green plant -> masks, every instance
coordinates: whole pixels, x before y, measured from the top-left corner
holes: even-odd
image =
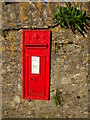
[[[62,104],[62,96],[60,91],[57,87],[56,92],[56,93],[54,97],[54,101],[56,105],[56,106]]]
[[[88,28],[88,24],[89,26],[87,19],[89,19],[89,18],[86,14],[86,10],[81,10],[83,9],[80,10],[78,6],[74,5],[74,6],[69,2],[70,3],[66,3],[66,7],[60,6],[62,7],[57,7],[57,8],[54,14],[53,19],[55,20],[55,24],[57,25],[61,25],[61,27],[63,27],[67,28],[71,27],[72,31],[75,33],[76,28],[82,35],[84,35],[83,31],[88,32],[86,31]]]

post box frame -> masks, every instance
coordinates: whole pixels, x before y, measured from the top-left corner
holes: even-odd
[[[23,77],[22,75],[23,81],[23,93],[22,91],[23,95],[23,99],[27,99],[38,100],[36,99],[41,100],[49,100],[50,95],[49,97],[50,93],[49,92],[49,86],[50,72],[50,46],[51,48],[50,43],[50,37],[51,33],[50,30],[23,30],[22,33],[23,35],[22,40],[23,38],[22,43],[22,73]],[[46,96],[44,97],[34,97],[36,96],[32,97],[26,94],[27,93],[27,89],[28,89],[26,85],[27,84],[27,80],[25,74],[25,66],[26,68],[25,59],[25,49],[26,45],[28,47],[33,47],[34,44],[29,44],[29,45],[26,43],[25,42],[26,39],[25,36],[26,38],[25,34],[27,31],[29,35],[31,31],[36,32],[40,33],[38,32],[40,32],[44,34],[44,32],[46,32],[46,35],[49,35],[47,36],[43,35],[45,36],[45,39],[49,39],[44,41],[48,44],[44,44],[40,43],[42,44],[37,44],[38,48],[39,47],[43,46],[42,50],[43,49],[46,47],[47,47],[47,53],[48,61],[46,63],[47,70],[46,73],[47,71],[46,76],[46,81],[45,79],[46,85]],[[37,37],[36,35],[35,37]]]

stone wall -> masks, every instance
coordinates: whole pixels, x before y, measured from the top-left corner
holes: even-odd
[[[39,3],[12,3],[8,4],[2,3],[2,58],[2,69],[3,67],[2,76],[2,117],[5,118],[16,118],[20,117],[21,118],[87,118],[88,116],[88,50],[89,32],[83,37],[77,30],[75,35],[71,30],[72,29],[65,29],[58,26],[54,28],[49,28],[52,32],[52,38],[51,59],[51,77],[50,82],[51,80],[50,87],[50,100],[48,101],[32,100],[33,101],[27,100],[23,100],[22,97],[22,30],[25,29],[49,29],[48,26],[50,26],[54,24],[52,19],[53,15],[54,12],[57,6],[62,5],[66,5],[63,3],[49,3],[47,4],[43,2],[42,3],[38,2]],[[54,103],[54,98],[57,89],[59,89],[62,97],[61,105],[56,106],[55,101]],[[87,4],[83,4],[83,8],[85,8],[89,13],[89,9],[88,7],[90,4],[86,3]]]
[[[2,5],[0,1],[0,119],[2,118],[2,91],[1,87],[2,81],[1,71],[2,67],[2,30],[1,29],[2,29],[1,25],[1,21],[2,15],[1,16],[2,10]]]

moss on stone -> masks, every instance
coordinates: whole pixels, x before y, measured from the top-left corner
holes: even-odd
[[[62,97],[62,96],[60,91],[58,87],[56,90],[56,93],[54,97],[54,101],[56,105],[56,106],[62,104],[62,100],[63,102]]]

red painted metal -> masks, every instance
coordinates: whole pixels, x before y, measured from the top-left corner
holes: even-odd
[[[23,99],[28,99],[37,100],[35,99],[44,100],[49,100],[49,82],[50,66],[50,31],[48,30],[23,30],[23,41],[22,43],[23,47],[22,51],[22,55],[23,75]],[[35,62],[36,60],[36,64]]]

